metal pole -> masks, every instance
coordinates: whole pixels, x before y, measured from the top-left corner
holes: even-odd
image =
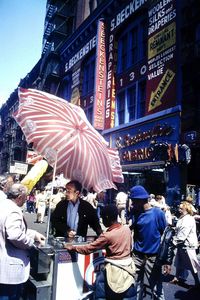
[[[49,235],[50,226],[51,210],[51,199],[53,195],[53,184],[55,180],[55,177],[57,165],[57,151],[56,153],[56,157],[54,166],[53,171],[52,183],[51,190],[49,206],[48,211],[47,223],[46,236],[46,243],[48,243]]]

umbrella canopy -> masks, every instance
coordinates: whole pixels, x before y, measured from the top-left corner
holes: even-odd
[[[116,188],[114,182],[123,183],[123,178],[118,151],[114,149],[110,149],[106,141],[92,126],[87,119],[84,112],[81,108],[53,95],[37,90],[19,88],[19,108],[14,114],[15,119],[22,129],[28,143],[33,143],[33,148],[47,160],[52,167],[56,166],[56,173],[63,173],[66,178],[74,179],[80,181],[84,187],[88,189],[92,188],[98,192],[107,189]]]

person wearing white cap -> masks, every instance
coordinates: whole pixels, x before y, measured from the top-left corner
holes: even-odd
[[[156,258],[160,245],[161,240],[161,236],[164,231],[166,227],[166,220],[164,212],[160,208],[152,207],[149,201],[149,195],[143,186],[138,185],[131,188],[129,197],[132,201],[132,213],[133,217],[132,224],[132,229],[134,233],[133,238],[134,243],[133,254],[133,259],[136,266],[137,273],[136,282],[137,296],[137,300],[143,299],[144,290],[144,286],[145,276],[151,290],[153,299],[163,300],[165,299],[162,284],[161,274],[162,272],[162,267],[160,264],[156,264]],[[164,265],[164,273],[167,274],[171,271],[171,260]]]

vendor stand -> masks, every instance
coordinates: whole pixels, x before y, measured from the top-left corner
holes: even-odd
[[[69,242],[67,239],[50,237],[46,246],[39,248],[35,247],[31,254],[31,274],[27,286],[25,299],[30,300],[63,300],[65,296],[69,300],[91,299],[96,276],[104,263],[104,257],[102,251],[95,252],[88,255],[83,255],[64,249],[64,244]],[[70,243],[75,244],[85,244],[90,242],[95,238],[90,236],[85,239],[85,241],[81,238],[75,238],[72,242],[70,239]]]

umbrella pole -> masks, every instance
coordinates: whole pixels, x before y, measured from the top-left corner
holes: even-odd
[[[49,206],[48,211],[47,223],[46,236],[46,240],[48,244],[49,234],[50,227],[51,211],[51,199],[53,195],[53,184],[55,180],[56,169],[57,165],[57,154],[56,157],[55,163],[54,167],[53,172],[52,184],[50,198]]]

